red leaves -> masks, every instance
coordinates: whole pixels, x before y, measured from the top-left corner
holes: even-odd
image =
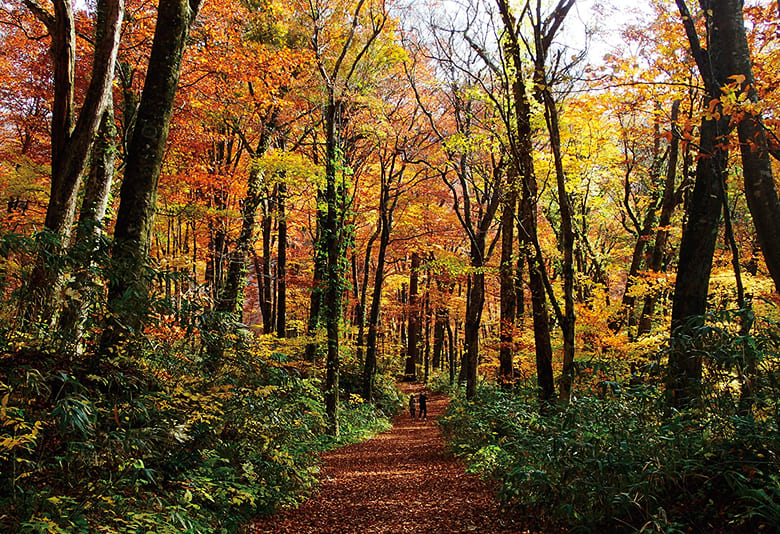
[[[439,395],[431,395],[428,402],[429,421],[412,420],[407,412],[396,418],[393,429],[366,442],[324,453],[324,471],[318,493],[299,508],[263,518],[249,529],[255,533],[297,534],[310,533],[413,533],[417,534],[463,532],[511,533],[520,531],[501,521],[501,512],[487,484],[472,475],[466,475],[462,464],[445,452],[443,439],[435,422],[446,406],[447,399]]]

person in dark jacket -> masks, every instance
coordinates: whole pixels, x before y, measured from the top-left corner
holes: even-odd
[[[419,419],[423,420],[427,420],[427,396],[424,391],[419,394]]]
[[[412,394],[409,399],[409,409],[412,420],[413,419],[415,418],[416,404],[415,398],[414,394]]]

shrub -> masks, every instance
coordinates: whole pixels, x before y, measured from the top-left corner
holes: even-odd
[[[670,532],[722,532],[772,530],[780,523],[780,434],[777,401],[779,396],[776,329],[764,325],[749,336],[734,328],[721,315],[719,324],[710,325],[696,343],[701,354],[708,355],[702,399],[686,411],[670,411],[660,384],[613,381],[590,393],[580,392],[569,405],[555,409],[540,406],[531,387],[510,392],[487,386],[480,388],[476,398],[469,402],[461,398],[454,400],[440,422],[455,453],[466,458],[471,469],[501,481],[500,496],[508,508],[524,520],[528,529],[549,532],[633,532],[643,530]],[[749,375],[754,386],[748,403],[740,386]]]
[[[89,362],[45,352],[15,353],[1,358],[0,416],[0,531],[63,532],[233,532],[257,515],[299,502],[313,488],[320,467],[316,451],[343,442],[358,440],[388,427],[388,420],[370,406],[347,397],[342,412],[343,435],[338,443],[325,436],[325,415],[319,381],[296,376],[289,371],[292,365],[281,353],[270,353],[257,346],[237,358],[228,354],[217,375],[202,376],[192,358],[174,358],[176,366],[165,365],[172,357],[171,352],[150,353],[143,357],[117,357],[90,368]]]

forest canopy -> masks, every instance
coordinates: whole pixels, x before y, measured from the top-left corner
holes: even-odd
[[[382,0],[92,0],[0,1],[0,514],[0,531],[233,531],[257,515],[297,503],[317,482],[313,453],[385,429],[404,401],[394,382],[405,380],[435,384],[458,399],[442,423],[454,450],[502,482],[509,509],[548,528],[600,529],[611,513],[630,528],[776,526],[780,520],[777,411],[780,265],[780,116],[780,48],[777,1],[647,0],[634,12],[618,2],[469,0],[447,3]],[[674,486],[688,502],[707,502],[717,520],[694,516],[662,497]],[[598,455],[615,453],[622,468],[587,463]],[[726,488],[740,495],[739,505],[708,499]],[[659,467],[646,478],[619,477],[620,470],[645,472],[642,463]],[[630,492],[645,492],[645,501],[619,504]],[[558,443],[583,450],[550,457]],[[652,458],[654,446],[667,451],[667,459]],[[686,429],[698,437],[674,441]]]

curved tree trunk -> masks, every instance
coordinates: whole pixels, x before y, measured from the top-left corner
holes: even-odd
[[[92,146],[111,92],[124,8],[124,0],[100,0],[97,5],[95,48],[89,84],[78,119],[74,117],[74,81],[76,46],[75,23],[71,0],[53,0],[54,14],[49,13],[35,0],[26,0],[25,4],[47,28],[51,37],[51,52],[53,71],[53,100],[51,126],[51,191],[43,227],[54,234],[57,242],[46,243],[32,275],[32,283],[37,295],[30,299],[27,315],[31,318],[40,318],[48,322],[56,312],[56,299],[60,284],[59,275],[47,258],[58,254],[67,246],[76,211],[77,197]]]

